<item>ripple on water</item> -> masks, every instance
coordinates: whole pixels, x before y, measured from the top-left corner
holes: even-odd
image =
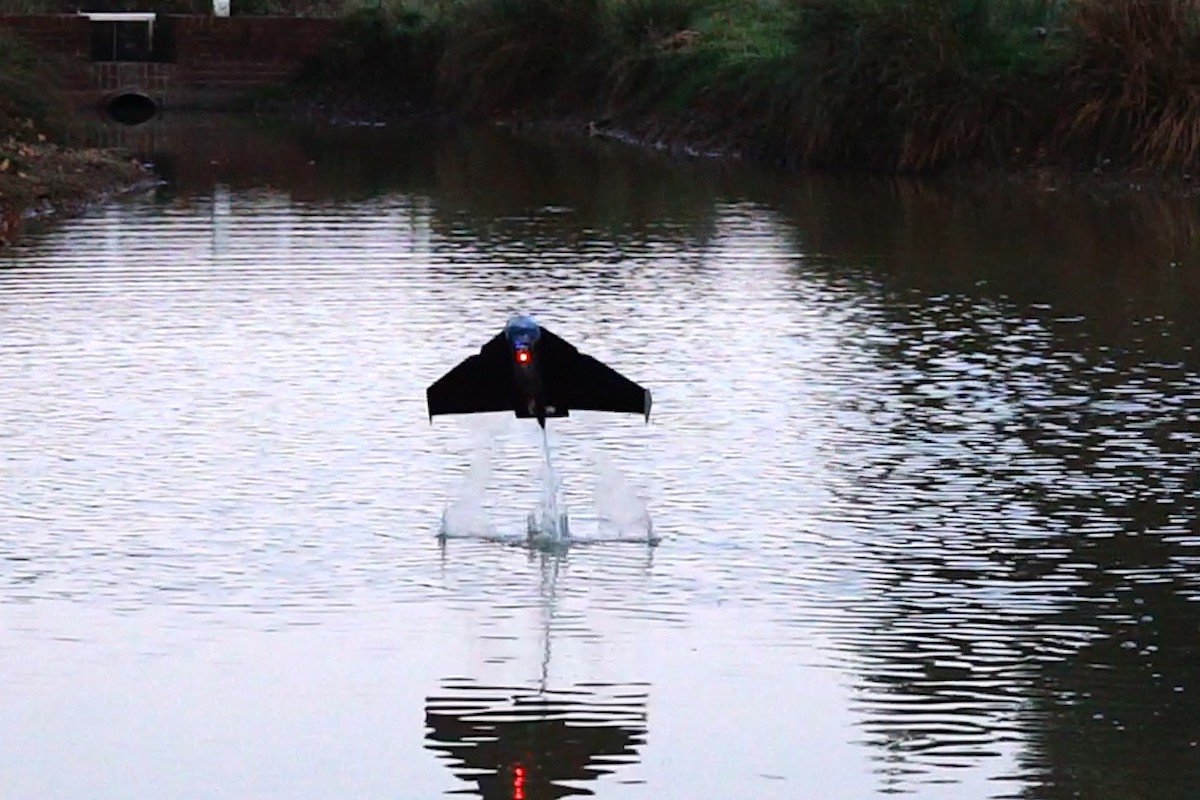
[[[950,267],[904,264],[912,223],[928,197],[858,188],[845,214],[838,182],[809,184],[796,206],[730,198],[692,177],[642,193],[628,168],[596,168],[594,185],[464,187],[460,163],[438,150],[439,165],[378,196],[302,201],[285,191],[227,189],[103,206],[4,253],[0,277],[0,516],[0,599],[32,609],[178,610],[171,623],[184,632],[350,625],[368,610],[412,623],[385,643],[417,661],[461,631],[474,650],[425,700],[426,746],[477,795],[518,778],[551,794],[647,760],[652,689],[693,678],[699,687],[755,678],[794,701],[798,685],[832,664],[843,675],[855,731],[829,730],[828,739],[862,741],[883,791],[923,794],[984,775],[984,795],[1064,785],[1121,790],[1125,784],[1080,780],[1071,765],[1147,761],[1186,784],[1194,718],[1198,542],[1200,373],[1187,320],[1155,310],[1168,299],[1131,298],[1145,311],[1118,316],[1077,280],[1049,290],[1027,277],[993,289],[995,253],[978,245]],[[520,532],[536,498],[541,442],[512,418],[427,423],[421,390],[518,310],[536,314],[558,333],[654,389],[653,423],[580,414],[551,428],[567,508],[587,520],[606,463],[644,504],[663,545],[601,544],[546,553],[467,538],[436,541],[442,510],[486,453],[479,510],[497,533]],[[551,680],[552,647],[565,670],[598,663],[606,674],[672,654],[687,672],[641,683]],[[731,751],[732,767],[792,791],[797,770],[838,772],[792,751],[769,767]],[[755,719],[731,738],[751,744],[788,740],[777,719]],[[14,647],[63,631],[36,616],[15,634]],[[662,699],[665,737],[696,718]],[[710,725],[724,719],[699,690],[686,694]],[[537,649],[542,683],[489,678],[540,672],[525,661]],[[964,225],[963,216],[935,208],[936,229]],[[548,175],[589,169],[594,153]]]

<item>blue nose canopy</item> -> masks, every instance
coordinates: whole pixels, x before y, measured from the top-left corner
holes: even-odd
[[[509,319],[505,327],[505,336],[514,348],[528,349],[537,341],[541,334],[540,326],[529,316],[514,316]]]

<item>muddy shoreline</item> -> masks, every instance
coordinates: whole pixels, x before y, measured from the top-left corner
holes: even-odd
[[[68,216],[115,195],[147,188],[155,183],[153,173],[130,154],[110,149],[66,146],[47,142],[24,142],[12,140],[0,146],[0,247],[15,243],[28,219],[50,216]]]

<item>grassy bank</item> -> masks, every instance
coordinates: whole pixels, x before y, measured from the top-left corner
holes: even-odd
[[[347,0],[344,35],[310,75],[310,85],[396,104],[419,104],[470,114],[522,117],[581,117],[632,129],[673,131],[796,165],[922,172],[963,164],[1062,164],[1084,169],[1110,165],[1187,171],[1200,159],[1200,0],[423,0]]]
[[[68,134],[72,124],[72,111],[60,93],[52,62],[7,33],[0,31],[0,247],[15,238],[24,216],[27,212],[63,209],[82,203],[95,196],[119,189],[144,179],[145,174],[141,168],[117,154],[73,145]]]

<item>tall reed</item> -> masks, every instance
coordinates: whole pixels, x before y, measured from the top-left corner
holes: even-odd
[[[811,164],[860,164],[884,170],[923,171],[974,158],[998,159],[1036,139],[1048,94],[1038,88],[1052,72],[1057,53],[1045,32],[1053,6],[1039,0],[802,0],[800,21],[795,30],[799,44],[789,124],[789,144],[800,161]]]
[[[1112,160],[1120,163],[1170,167],[1194,167],[1200,154],[1200,0],[1075,0],[1066,19],[1071,54],[1063,69],[1058,93],[1061,111],[1051,144],[1060,152],[1079,160]]]
[[[326,63],[350,85],[404,85],[424,100],[467,113],[651,117],[688,129],[730,134],[753,150],[796,164],[922,173],[975,160],[993,164],[1063,161],[1090,166],[1105,162],[1195,169],[1200,161],[1200,0],[352,0],[369,7],[352,15],[340,51]]]

